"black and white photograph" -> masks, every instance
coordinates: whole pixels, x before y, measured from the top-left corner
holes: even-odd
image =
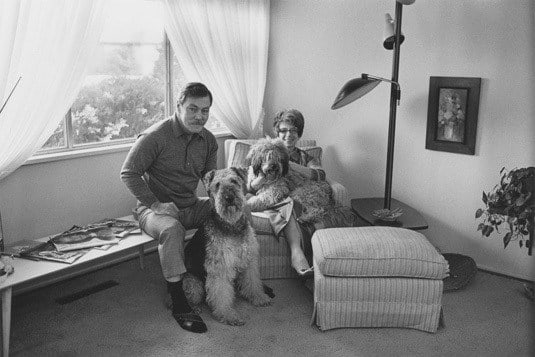
[[[0,0],[0,263],[1,333],[0,357],[70,356],[331,356],[335,357],[374,356],[534,356],[534,286],[535,168],[534,1],[391,0]]]

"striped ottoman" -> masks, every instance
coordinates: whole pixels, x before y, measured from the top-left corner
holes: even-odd
[[[333,228],[316,231],[312,238],[314,272],[314,308],[312,323],[316,323],[321,330],[349,327],[401,327],[433,332],[437,330],[442,310],[443,278],[448,276],[448,263],[436,250],[423,235],[415,231],[399,228],[371,226],[367,227]]]

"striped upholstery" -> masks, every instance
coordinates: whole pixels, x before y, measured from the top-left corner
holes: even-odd
[[[317,324],[321,330],[349,327],[399,327],[412,328],[429,332],[436,332],[441,314],[443,283],[440,277],[446,275],[447,265],[440,263],[442,256],[420,241],[426,237],[418,233],[398,228],[380,227],[351,228],[329,229],[316,231],[312,239],[314,262],[314,309],[312,322]],[[414,249],[425,249],[423,264],[418,263],[420,256],[409,248],[415,240],[419,242]],[[393,248],[397,249],[405,243],[409,245],[405,248],[400,248],[400,253],[393,253]],[[353,245],[346,242],[351,237],[361,245]],[[356,264],[350,262],[349,256],[357,257]],[[390,265],[386,263],[389,257],[395,257]],[[331,258],[324,258],[323,253],[331,254]],[[339,273],[345,276],[335,276],[332,272]],[[429,268],[426,260],[433,262]],[[330,275],[325,274],[325,269],[330,270]],[[401,272],[395,271],[396,266]],[[410,276],[413,272],[417,276]],[[440,271],[436,266],[442,267]],[[366,261],[365,256],[370,256]]]
[[[357,276],[366,277],[407,277],[433,279],[444,279],[447,275],[447,261],[436,250],[422,234],[411,230],[388,227],[353,227],[351,228],[331,228],[318,231],[314,238],[317,242],[313,250],[320,269],[324,275],[346,277],[353,277]]]
[[[279,239],[274,235],[268,218],[266,214],[262,212],[252,212],[252,225],[255,230],[260,247],[260,271],[262,279],[289,278],[295,278],[297,275],[291,266],[290,253],[284,234]],[[224,142],[225,152],[225,160],[227,167],[243,167],[249,148],[258,140],[233,139],[229,139]],[[342,185],[333,180],[327,179],[332,188],[335,201],[337,204],[349,207],[350,200],[347,189]],[[322,148],[317,146],[315,140],[299,140],[296,145],[317,159],[321,162],[322,156]]]
[[[283,237],[277,239],[273,234],[261,234],[257,233],[257,239],[259,243],[260,267],[260,275],[262,279],[293,278],[297,277],[295,270],[291,267],[290,254],[288,245],[285,238]]]

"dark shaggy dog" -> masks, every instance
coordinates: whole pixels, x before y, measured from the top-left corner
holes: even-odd
[[[259,266],[259,246],[253,229],[250,224],[250,217],[245,200],[245,171],[234,168],[229,168],[208,172],[203,180],[213,208],[203,227],[199,229],[190,243],[186,247],[185,254],[187,271],[183,281],[185,294],[189,302],[197,308],[205,298],[215,317],[222,322],[232,325],[243,325],[244,321],[234,308],[235,287],[240,295],[256,306],[267,306],[272,302],[264,292],[270,288],[264,288],[260,279]]]

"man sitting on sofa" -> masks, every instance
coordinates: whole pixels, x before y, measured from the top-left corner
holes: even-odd
[[[163,274],[172,300],[172,314],[182,328],[192,332],[201,333],[207,330],[206,325],[198,314],[194,313],[187,301],[182,288],[182,277],[186,270],[184,263],[185,232],[189,229],[197,228],[201,225],[209,211],[210,204],[208,198],[197,198],[196,191],[199,181],[208,172],[216,168],[218,146],[214,135],[205,128],[212,102],[212,94],[203,83],[189,83],[180,91],[176,112],[173,116],[156,123],[140,135],[128,154],[121,170],[121,178],[138,201],[136,212],[138,216],[140,227],[159,242],[158,251]]]

